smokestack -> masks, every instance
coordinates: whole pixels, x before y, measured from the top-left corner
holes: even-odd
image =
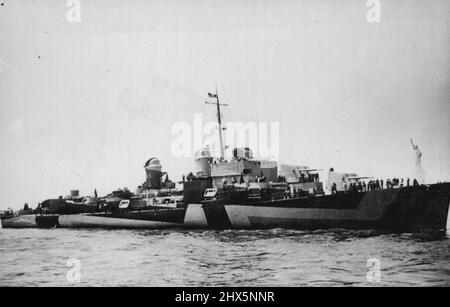
[[[145,163],[144,167],[146,171],[146,184],[147,188],[152,189],[160,189],[161,185],[162,171],[161,172],[162,167],[158,158],[151,158]]]
[[[211,173],[211,169],[210,164],[212,161],[211,153],[210,152],[209,147],[208,147],[196,152],[195,155],[195,167],[196,175],[198,176],[202,176],[209,177]]]

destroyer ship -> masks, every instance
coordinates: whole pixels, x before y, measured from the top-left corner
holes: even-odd
[[[376,229],[394,232],[416,232],[434,230],[442,231],[449,227],[450,183],[425,184],[416,180],[412,181],[388,180],[385,185],[368,177],[361,177],[353,173],[340,173],[330,168],[325,190],[317,169],[304,166],[283,165],[276,161],[254,159],[251,148],[234,148],[230,158],[225,160],[220,105],[217,89],[215,94],[208,93],[217,108],[218,129],[220,146],[220,157],[213,157],[208,148],[197,152],[195,158],[196,169],[181,181],[183,188],[178,190],[163,171],[159,159],[151,158],[145,164],[146,180],[134,194],[125,189],[116,191],[104,197],[79,198],[76,192],[69,197],[44,201],[35,212],[2,217],[2,226],[15,228],[28,227],[48,228],[53,227],[84,228],[141,228],[145,229],[176,228],[251,229],[271,228],[318,229],[340,228],[349,229]]]

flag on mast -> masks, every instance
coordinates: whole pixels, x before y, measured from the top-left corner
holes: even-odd
[[[217,96],[218,95],[214,94],[208,92],[208,96],[211,98],[217,98]]]

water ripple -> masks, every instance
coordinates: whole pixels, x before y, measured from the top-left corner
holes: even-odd
[[[225,231],[207,230],[105,230],[93,229],[81,230],[59,229],[46,230],[36,229],[17,230],[13,229],[0,229],[0,286],[70,286],[65,274],[71,269],[66,262],[72,257],[81,261],[81,282],[75,286],[372,286],[450,286],[450,240],[441,234],[388,234],[375,231],[351,231],[339,229],[310,231],[286,230],[282,229]],[[367,261],[370,257],[379,259],[381,268],[381,284],[372,284],[367,281]]]

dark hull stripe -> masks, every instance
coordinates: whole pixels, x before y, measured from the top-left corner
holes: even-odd
[[[219,229],[228,229],[233,227],[224,206],[215,204],[209,205],[203,204],[203,208],[208,225],[210,228]]]
[[[59,226],[58,219],[59,218],[58,215],[47,215],[49,216],[43,215],[37,215],[36,218],[36,223],[38,228],[52,228],[57,227]]]

